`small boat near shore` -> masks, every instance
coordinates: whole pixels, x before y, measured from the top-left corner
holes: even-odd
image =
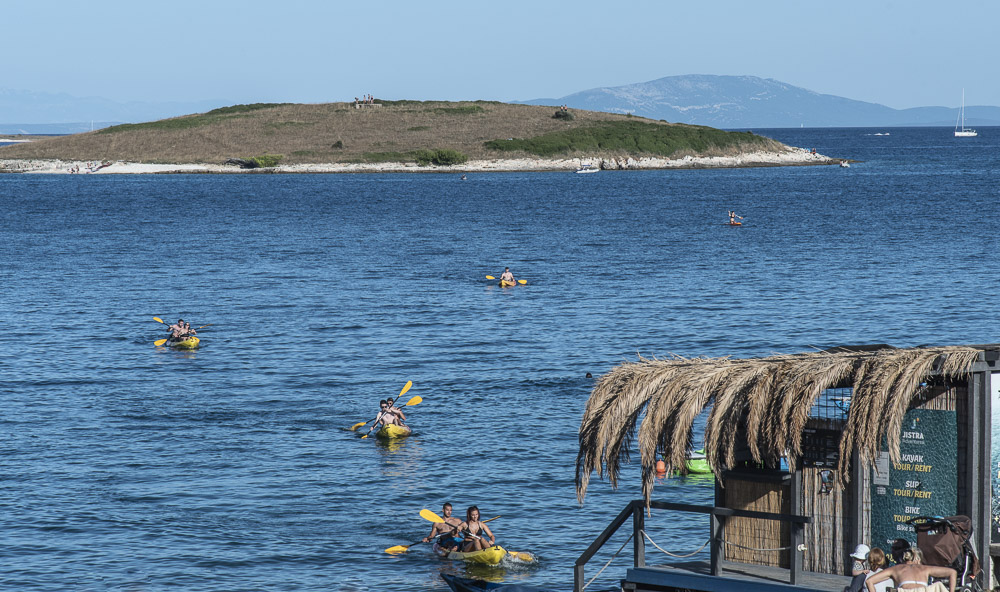
[[[596,173],[600,171],[600,167],[595,167],[591,164],[583,164],[574,172],[579,174],[592,173]]]

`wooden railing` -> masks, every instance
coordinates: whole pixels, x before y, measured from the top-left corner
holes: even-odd
[[[809,516],[740,510],[728,508],[652,501],[649,505],[651,508],[681,512],[707,514],[710,518],[710,557],[711,575],[716,576],[721,575],[722,548],[724,541],[725,519],[731,517],[741,517],[780,521],[789,523],[791,527],[791,557],[789,573],[789,583],[793,585],[797,583],[802,569],[802,556],[799,551],[803,541],[803,533],[804,525],[813,521]],[[632,500],[613,520],[577,560],[574,569],[574,592],[582,592],[585,585],[584,573],[586,564],[629,518],[632,517],[634,567],[645,567],[645,541],[642,534],[645,528],[645,500]]]

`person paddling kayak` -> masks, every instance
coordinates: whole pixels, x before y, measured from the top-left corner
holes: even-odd
[[[463,542],[459,534],[459,528],[462,522],[459,518],[452,516],[452,505],[446,502],[442,507],[442,511],[444,522],[435,522],[429,535],[424,538],[423,542],[428,542],[436,536],[440,535],[438,541],[438,545],[442,550],[449,551],[457,551]]]
[[[462,552],[469,552],[487,549],[495,545],[495,537],[486,524],[480,520],[480,513],[477,506],[472,506],[467,509],[466,520],[459,526],[459,530],[470,534],[463,546]]]
[[[512,273],[510,272],[509,267],[505,267],[505,271],[501,274],[500,279],[501,285],[515,285],[516,281]]]
[[[188,336],[192,336],[197,334],[196,330],[190,328],[190,324],[181,319],[179,319],[176,323],[168,326],[168,330],[171,334],[170,337],[174,340],[179,340]]]
[[[736,211],[728,211],[728,213],[730,220],[730,225],[737,225],[741,224],[741,222],[737,222],[735,218],[739,218],[739,220],[743,220],[744,218],[742,216],[738,216],[735,212]]]
[[[369,434],[377,428],[380,429],[385,426],[394,425],[398,426],[404,430],[408,434],[411,429],[407,426],[403,425],[396,414],[390,411],[391,399],[389,401],[385,400],[380,400],[380,412],[375,421],[367,433]]]

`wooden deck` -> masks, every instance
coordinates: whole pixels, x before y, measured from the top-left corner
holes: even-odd
[[[729,562],[721,562],[722,576],[711,576],[709,561],[664,564],[628,569],[626,578],[621,581],[624,592],[659,592],[676,589],[707,592],[841,592],[851,581],[851,577],[810,572],[800,572],[797,585],[789,585],[789,570],[785,569]]]

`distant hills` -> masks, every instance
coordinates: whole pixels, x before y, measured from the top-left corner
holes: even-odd
[[[932,106],[898,110],[878,104],[815,92],[775,80],[747,76],[685,75],[614,87],[593,88],[558,98],[543,98],[513,102],[530,105],[567,105],[572,108],[620,114],[630,113],[652,119],[730,129],[748,129],[794,127],[955,126],[962,89],[955,89],[956,105],[948,107]],[[63,134],[84,132],[120,123],[138,123],[203,112],[234,103],[223,99],[186,102],[120,102],[98,97],[77,97],[62,93],[44,93],[0,88],[0,134]],[[966,126],[973,127],[1000,125],[1000,107],[970,105],[966,107]]]
[[[778,81],[751,76],[686,75],[666,77],[647,82],[586,90],[558,98],[543,98],[519,102],[535,105],[566,105],[571,108],[618,113],[630,113],[648,118],[729,129],[803,127],[954,126],[958,115],[961,89],[956,89],[956,107],[921,107],[898,110],[883,105],[815,92]],[[1000,107],[966,106],[966,127],[1000,125]]]
[[[49,93],[6,89],[0,88],[0,134],[55,134],[78,133],[119,123],[143,122],[210,110],[231,103],[221,100],[209,100],[190,102],[120,102],[98,97],[78,97],[63,93]]]

